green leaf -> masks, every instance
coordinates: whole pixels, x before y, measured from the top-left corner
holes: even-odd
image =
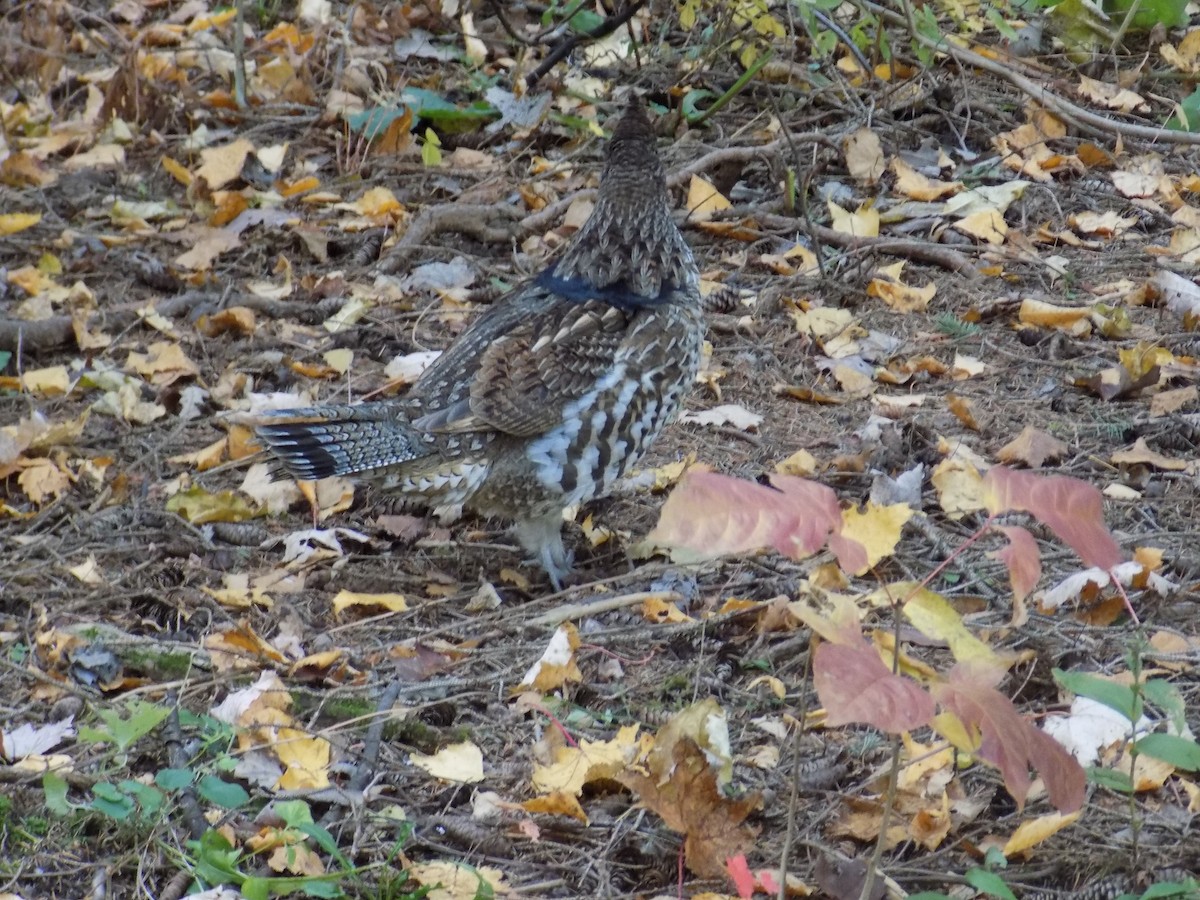
[[[247,804],[250,798],[247,792],[238,784],[229,782],[212,775],[206,775],[197,782],[197,793],[204,799],[226,809],[237,809]]]
[[[605,23],[605,18],[588,9],[581,9],[569,18],[569,27],[574,31],[579,34],[589,35],[598,28]]]
[[[1087,772],[1089,780],[1099,786],[1121,793],[1132,793],[1133,788],[1129,773],[1097,767],[1088,767]]]
[[[214,829],[208,829],[198,842],[189,842],[189,847],[196,850],[195,870],[197,875],[210,886],[225,884],[240,884],[246,877],[236,868],[242,852],[233,847],[226,838]]]
[[[1015,41],[1018,37],[1018,32],[1004,17],[999,10],[994,7],[988,7],[985,13],[986,18],[1000,33],[1003,37],[1009,41]]]
[[[1177,731],[1182,731],[1186,726],[1186,710],[1184,700],[1177,686],[1172,683],[1162,679],[1149,679],[1142,684],[1142,691],[1147,700],[1168,715],[1172,724]]]
[[[345,119],[351,131],[356,134],[362,133],[366,139],[373,140],[387,130],[393,122],[404,117],[409,111],[408,107],[402,106],[377,107],[346,115]]]
[[[442,132],[453,133],[475,130],[502,114],[488,102],[478,101],[467,107],[460,107],[431,91],[421,88],[407,87],[401,94],[402,101],[413,106],[415,110],[414,119],[421,119],[435,126]]]
[[[139,701],[126,708],[125,715],[114,709],[99,709],[97,714],[106,727],[101,729],[83,727],[79,730],[81,739],[97,743],[113,742],[120,752],[124,752],[137,740],[153,731],[170,713],[170,709],[164,706]]]
[[[314,821],[309,805],[304,800],[291,800],[277,803],[272,806],[272,810],[279,815],[288,828],[298,828],[304,825],[312,825]]]
[[[68,790],[68,783],[62,776],[54,772],[47,772],[43,775],[42,782],[46,808],[56,815],[66,815],[72,812],[76,807],[67,800]]]
[[[718,95],[713,91],[705,89],[692,89],[686,93],[681,104],[681,111],[686,120],[690,123],[694,123],[704,117],[706,110],[698,107],[701,102],[715,99]]]
[[[0,351],[0,370],[6,368],[12,357],[12,352],[7,350],[3,351]]]
[[[160,788],[166,791],[182,790],[192,784],[194,776],[191,770],[185,769],[168,768],[160,770],[155,774],[155,784]]]
[[[1159,24],[1168,29],[1181,27],[1187,23],[1186,0],[1141,0],[1130,24],[1129,31],[1149,31]],[[1105,11],[1111,14],[1114,22],[1121,23],[1133,4],[1133,0],[1106,0]]]
[[[436,166],[440,164],[442,157],[440,146],[441,142],[436,133],[431,128],[427,128],[425,134],[421,152],[423,164],[428,167]]]
[[[1167,120],[1165,127],[1174,130],[1180,130],[1194,132],[1200,129],[1200,87],[1199,87],[1179,103],[1180,111],[1183,117],[1182,121],[1177,113]]]
[[[123,821],[129,818],[135,810],[134,801],[115,786],[108,782],[102,782],[93,786],[92,790],[94,797],[91,807],[117,821]]]
[[[123,780],[119,786],[121,790],[135,799],[146,817],[151,817],[160,810],[165,800],[165,795],[155,787],[131,780]]]
[[[1136,741],[1135,746],[1139,752],[1169,763],[1177,768],[1192,771],[1200,770],[1200,746],[1193,740],[1173,735],[1156,733],[1147,735]]]
[[[1094,700],[1116,711],[1133,724],[1142,718],[1143,706],[1141,699],[1130,686],[1118,684],[1086,673],[1074,672],[1070,673],[1054,668],[1053,675],[1060,685],[1074,694]]]
[[[985,894],[1001,898],[1005,900],[1018,900],[1000,876],[979,868],[974,868],[966,872],[965,879],[969,884]]]
[[[1183,882],[1167,882],[1153,885],[1140,895],[1136,900],[1158,900],[1158,898],[1183,897],[1195,897],[1200,889],[1200,883],[1194,878],[1190,878]]]

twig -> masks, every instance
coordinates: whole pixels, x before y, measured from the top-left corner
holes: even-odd
[[[635,0],[617,14],[608,18],[601,24],[584,35],[575,34],[565,35],[550,51],[547,56],[537,68],[526,77],[526,88],[531,88],[559,62],[570,54],[580,43],[604,38],[629,21],[645,4],[645,0]]]
[[[404,266],[410,254],[425,243],[434,234],[447,231],[456,231],[487,243],[505,242],[514,236],[514,229],[510,227],[497,227],[491,224],[498,217],[513,219],[519,214],[515,207],[449,203],[425,208],[412,220],[404,234],[377,268],[379,274],[394,274]]]
[[[179,699],[175,690],[167,693],[167,702],[170,708],[170,713],[163,725],[166,749],[170,766],[175,769],[186,770],[189,766],[189,760],[183,748],[184,741],[179,716]],[[200,808],[194,788],[189,785],[180,792],[179,799],[184,821],[192,840],[200,840],[208,829],[208,824]]]
[[[862,250],[902,257],[933,264],[972,278],[978,278],[978,272],[974,263],[962,253],[947,247],[926,242],[878,237],[869,237],[849,235],[821,225],[809,224],[800,219],[772,214],[757,215],[758,222],[765,228],[776,230],[800,230],[817,240],[845,249]]]
[[[528,627],[556,626],[568,620],[584,616],[588,616],[636,605],[652,600],[660,600],[664,602],[673,602],[683,599],[680,593],[673,591],[636,592],[586,603],[581,603],[558,607],[551,611],[535,618],[527,620],[522,624]]]
[[[400,696],[403,684],[398,679],[394,679],[380,697],[376,707],[376,715],[368,728],[364,741],[363,751],[344,793],[350,796],[361,796],[370,782],[376,768],[381,747],[384,728],[390,717],[390,710]],[[331,807],[322,818],[321,823],[323,827],[329,828],[340,814],[335,805]]]

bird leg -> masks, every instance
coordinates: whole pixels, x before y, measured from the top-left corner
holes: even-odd
[[[513,526],[513,533],[521,545],[547,573],[555,590],[562,591],[563,580],[570,572],[574,557],[565,550],[562,538],[562,525],[563,521],[561,510],[556,512],[536,518],[519,521]]]

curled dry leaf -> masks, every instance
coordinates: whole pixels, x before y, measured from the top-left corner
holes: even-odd
[[[673,746],[669,778],[664,781],[627,768],[617,779],[637,795],[641,805],[659,815],[670,829],[685,836],[684,853],[688,869],[703,877],[720,878],[725,874],[725,860],[750,850],[758,831],[745,823],[745,819],[763,802],[757,793],[734,800],[727,799],[720,789],[717,771],[710,765],[704,752],[692,739],[684,737]]]

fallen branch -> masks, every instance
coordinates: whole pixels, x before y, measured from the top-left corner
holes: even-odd
[[[835,246],[845,250],[862,250],[910,259],[935,265],[973,279],[979,277],[975,263],[962,253],[945,246],[922,241],[906,240],[883,237],[868,237],[846,234],[825,226],[809,223],[802,219],[773,214],[759,214],[754,216],[763,227],[773,230],[798,230],[823,243]]]

